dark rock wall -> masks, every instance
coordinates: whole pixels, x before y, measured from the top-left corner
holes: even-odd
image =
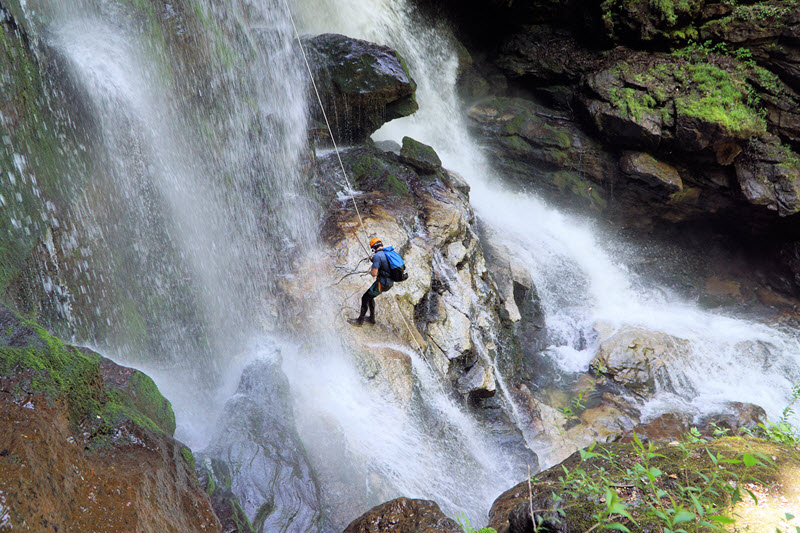
[[[517,185],[542,191],[559,203],[587,211],[627,228],[648,231],[669,226],[691,231],[702,225],[749,246],[757,243],[758,255],[765,253],[776,262],[789,255],[779,252],[800,239],[800,163],[798,137],[798,64],[800,60],[800,16],[793,3],[779,0],[734,3],[697,0],[682,2],[618,1],[521,2],[416,0],[425,16],[448,19],[473,56],[460,81],[474,133],[485,143],[493,160]],[[797,274],[794,262],[782,261],[787,279]]]

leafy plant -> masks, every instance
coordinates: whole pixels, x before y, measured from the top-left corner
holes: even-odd
[[[485,527],[477,530],[472,526],[469,518],[463,512],[456,518],[459,524],[465,533],[497,533],[496,529],[489,527]]]
[[[755,434],[781,445],[796,446],[800,445],[800,430],[790,422],[790,419],[795,413],[794,407],[800,399],[800,382],[793,387],[791,399],[782,412],[781,416],[776,422],[768,421],[765,423],[759,423],[756,431],[745,430],[743,432],[751,436]]]
[[[756,501],[756,495],[747,489],[745,482],[757,482],[751,470],[773,463],[770,458],[752,450],[729,453],[716,452],[694,428],[679,445],[657,450],[652,442],[643,443],[634,433],[630,452],[617,446],[595,444],[579,452],[581,463],[571,469],[564,466],[552,493],[552,506],[548,509],[532,511],[534,531],[546,531],[552,524],[578,514],[589,517],[590,521],[579,526],[584,531],[613,530],[627,532],[645,529],[663,531],[667,533],[685,533],[700,528],[709,531],[725,531],[725,525],[735,522],[725,511],[748,495]]]

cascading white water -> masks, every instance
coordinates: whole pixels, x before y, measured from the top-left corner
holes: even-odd
[[[604,322],[614,327],[635,326],[689,340],[689,350],[680,364],[670,368],[672,391],[664,387],[645,408],[645,416],[676,409],[697,413],[712,411],[727,401],[751,402],[764,407],[770,417],[777,418],[790,399],[792,384],[800,381],[800,344],[794,332],[702,309],[673,295],[665,288],[648,289],[597,241],[597,232],[586,222],[558,212],[534,196],[504,189],[495,170],[486,162],[477,143],[469,136],[456,90],[457,64],[455,48],[444,29],[433,30],[419,25],[405,1],[364,0],[345,7],[300,1],[306,21],[314,31],[337,31],[392,46],[404,55],[417,82],[420,110],[413,116],[388,123],[373,136],[377,140],[388,139],[399,141],[405,134],[435,147],[446,167],[466,177],[472,188],[470,199],[481,221],[528,266],[543,306],[548,334],[548,353],[565,372],[585,371],[597,348],[594,324]]]
[[[90,149],[99,172],[73,214],[72,225],[87,258],[83,268],[107,282],[108,288],[90,283],[86,285],[87,300],[103,295],[95,316],[77,315],[86,325],[77,342],[93,342],[102,353],[150,373],[176,408],[179,438],[196,449],[207,443],[215,416],[234,387],[236,377],[255,351],[252,341],[272,332],[279,338],[281,301],[276,279],[288,275],[316,245],[316,222],[311,195],[303,187],[300,173],[305,136],[305,76],[282,1],[219,6],[199,3],[209,45],[193,52],[201,56],[197,81],[187,77],[186,65],[172,63],[169,47],[153,34],[153,23],[132,7],[105,0],[86,0],[68,8],[53,3],[44,41],[57,52],[70,85],[84,99],[98,145]],[[335,482],[345,478],[359,495],[357,514],[367,505],[402,495],[438,500],[451,516],[464,511],[475,523],[482,523],[491,501],[518,478],[477,423],[445,393],[417,353],[411,354],[419,401],[407,412],[370,390],[327,325],[318,323],[303,340],[315,350],[276,340],[283,347],[285,370],[295,395],[301,433],[320,446],[317,463]],[[323,465],[325,455],[335,449],[337,463]],[[317,427],[331,427],[331,435],[313,435]],[[314,460],[316,445],[307,444]],[[321,489],[336,492],[336,484]]]
[[[28,15],[40,25],[41,40],[58,60],[61,87],[82,104],[82,126],[93,145],[85,149],[96,171],[67,218],[72,231],[71,250],[81,250],[83,283],[72,295],[81,310],[75,317],[76,342],[94,344],[100,351],[153,374],[178,411],[179,437],[194,446],[201,445],[241,366],[249,339],[280,327],[279,281],[315,245],[317,209],[302,173],[306,132],[305,79],[296,67],[299,57],[282,3],[196,3],[192,19],[167,9],[160,18],[150,9],[103,0],[83,0],[67,6],[59,2],[44,2]],[[204,35],[195,44],[184,39],[191,31]],[[174,24],[168,40],[161,25]]]

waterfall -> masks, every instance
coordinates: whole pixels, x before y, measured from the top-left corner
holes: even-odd
[[[81,256],[79,261],[65,261],[58,281],[68,288],[70,314],[62,313],[75,343],[90,345],[118,362],[139,368],[153,377],[176,411],[177,437],[198,451],[209,443],[226,399],[233,393],[240,372],[268,346],[277,346],[291,388],[298,430],[332,504],[346,488],[353,508],[331,510],[342,526],[372,505],[400,496],[434,499],[453,517],[463,512],[475,523],[483,523],[491,502],[522,475],[466,410],[453,399],[418,353],[407,352],[413,364],[414,396],[411,409],[400,408],[368,386],[328,323],[315,321],[300,338],[285,334],[287,322],[283,284],[316,249],[319,215],[316,196],[306,176],[307,79],[283,1],[196,2],[193,15],[147,9],[147,3],[81,0],[68,7],[54,0],[26,11],[37,41],[58,74],[51,88],[72,103],[66,126],[80,128],[87,141],[80,157],[87,159],[86,182],[70,181],[78,199],[58,216],[65,231],[53,243],[59,257]],[[316,311],[301,320],[335,316],[321,286]]]
[[[299,0],[305,19],[312,31],[337,31],[395,47],[407,60],[418,86],[419,111],[413,116],[387,123],[372,138],[399,141],[405,134],[436,148],[445,166],[463,175],[472,187],[470,199],[482,223],[528,267],[540,297],[546,321],[548,347],[546,353],[564,373],[585,371],[598,348],[594,325],[601,321],[614,327],[633,326],[664,333],[689,341],[689,348],[680,365],[668,369],[673,378],[668,387],[663,382],[644,410],[645,418],[672,410],[683,410],[699,414],[712,412],[728,401],[752,402],[763,407],[771,418],[777,418],[790,399],[793,383],[800,381],[800,342],[795,331],[702,309],[672,293],[668,288],[658,287],[635,276],[609,245],[598,241],[599,231],[588,222],[555,210],[536,196],[505,189],[497,172],[482,155],[480,146],[470,137],[456,89],[457,68],[456,49],[446,28],[431,28],[417,20],[411,7],[404,1],[364,0],[344,6]],[[632,248],[624,243],[616,243],[615,248]]]
[[[35,29],[34,42],[45,50],[58,76],[53,90],[78,103],[67,125],[79,124],[87,143],[76,157],[87,160],[88,187],[76,181],[75,202],[58,215],[62,232],[46,241],[60,258],[58,274],[42,283],[64,302],[60,308],[76,342],[90,344],[109,357],[149,372],[176,407],[179,437],[194,448],[203,448],[243,366],[259,353],[254,344],[278,345],[292,393],[299,432],[329,494],[346,487],[362,506],[402,495],[437,500],[451,516],[464,512],[474,524],[483,524],[492,499],[524,477],[462,405],[453,401],[419,353],[392,345],[411,358],[414,378],[413,407],[404,411],[367,386],[331,327],[322,322],[311,324],[300,338],[286,334],[283,283],[318,246],[319,207],[304,169],[306,163],[307,79],[282,0],[197,1],[191,18],[142,8],[144,1],[82,0],[69,3],[41,0],[35,13],[20,2]],[[792,383],[800,380],[800,349],[795,332],[701,308],[633,274],[587,222],[559,212],[534,196],[506,190],[467,131],[456,90],[457,60],[448,30],[420,23],[404,0],[294,0],[291,5],[304,32],[339,32],[397,48],[406,59],[418,86],[418,114],[385,125],[374,138],[398,140],[407,135],[435,147],[446,167],[466,177],[472,187],[471,200],[481,222],[527,266],[539,294],[546,321],[547,355],[563,374],[585,371],[598,346],[595,324],[603,321],[612,329],[635,325],[687,340],[687,355],[646,407],[646,416],[678,408],[702,414],[729,400],[757,402],[774,418],[788,401]],[[512,414],[515,408],[503,376],[498,376],[499,390]],[[333,316],[322,292],[315,316]]]
[[[193,14],[178,14],[167,5],[162,13],[144,4],[86,0],[69,5],[50,1],[28,14],[35,23],[43,50],[59,71],[54,91],[68,93],[77,103],[74,122],[84,129],[88,146],[83,147],[93,172],[77,199],[61,217],[61,224],[70,231],[70,239],[61,239],[61,256],[70,257],[78,249],[83,259],[61,273],[71,287],[73,341],[89,344],[118,360],[154,374],[179,413],[179,436],[193,445],[203,442],[206,431],[244,363],[249,338],[281,328],[280,279],[292,273],[293,263],[315,246],[318,208],[304,178],[306,105],[304,89],[307,80],[297,68],[299,57],[282,3],[196,2]]]

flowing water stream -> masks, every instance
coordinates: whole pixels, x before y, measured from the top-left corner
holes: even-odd
[[[320,324],[307,338],[287,340],[282,333],[281,280],[293,276],[293,265],[316,246],[318,211],[303,177],[307,81],[283,0],[195,2],[199,27],[166,13],[178,41],[166,41],[153,17],[136,11],[136,3],[82,0],[65,9],[58,1],[21,2],[37,28],[37,36],[59,59],[63,89],[80,96],[95,145],[86,148],[100,172],[61,223],[72,232],[64,256],[81,249],[80,279],[63,314],[72,321],[76,342],[89,342],[105,354],[149,372],[176,407],[179,437],[197,449],[205,445],[216,423],[215,418],[259,339],[279,347],[293,393],[300,432],[319,468],[329,456],[342,463],[330,466],[327,479],[352,482],[364,501],[372,504],[399,495],[436,499],[452,517],[462,511],[480,525],[493,499],[522,478],[465,409],[446,394],[421,356],[410,351],[415,381],[415,407],[407,413],[368,389],[330,328]],[[472,186],[471,200],[481,221],[527,265],[542,301],[548,338],[547,354],[563,373],[585,371],[597,348],[596,322],[659,331],[689,341],[689,352],[647,408],[647,415],[679,408],[705,413],[727,400],[752,401],[775,417],[787,402],[792,383],[800,380],[800,347],[794,332],[703,310],[637,278],[601,244],[592,225],[556,211],[537,198],[505,190],[468,133],[455,88],[457,60],[447,29],[422,25],[402,0],[294,0],[291,4],[303,32],[334,31],[392,46],[404,55],[417,82],[420,110],[415,116],[387,123],[375,138],[399,140],[407,135],[434,146],[447,167],[465,176]],[[198,71],[174,58],[183,45],[194,50]],[[61,280],[48,280],[51,289],[62,291],[70,272]],[[501,394],[507,389],[502,376],[497,377]],[[507,409],[515,408],[506,394]]]

